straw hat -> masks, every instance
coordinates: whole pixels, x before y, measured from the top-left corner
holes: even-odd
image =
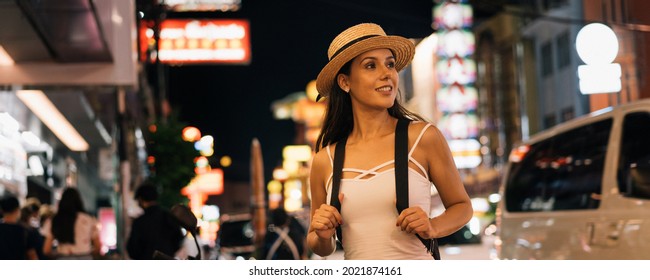
[[[317,78],[317,89],[319,93],[318,99],[329,96],[333,91],[334,81],[338,72],[344,64],[364,52],[376,49],[385,48],[392,50],[396,60],[396,70],[399,71],[410,63],[414,55],[415,47],[411,41],[401,36],[388,36],[379,25],[371,23],[363,23],[351,27],[342,32],[334,38],[328,49],[328,57],[329,61],[321,71]]]

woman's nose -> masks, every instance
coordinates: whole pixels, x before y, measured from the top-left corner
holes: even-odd
[[[387,79],[391,78],[393,73],[392,68],[386,67],[388,66],[383,66],[382,69],[382,74],[381,78],[383,79]]]

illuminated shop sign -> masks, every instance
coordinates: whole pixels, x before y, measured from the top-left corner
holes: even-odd
[[[461,5],[452,1],[448,2],[444,2],[434,8],[434,23],[438,29],[443,28],[448,30],[455,29],[470,28],[472,24],[473,20],[473,12],[471,6],[467,5]],[[459,2],[465,2],[464,0]]]
[[[475,49],[475,40],[474,36],[471,32],[464,30],[453,30],[451,31],[442,31],[440,35],[439,42],[438,55],[442,56],[451,57],[465,57],[470,55],[474,53]]]
[[[201,213],[207,199],[208,195],[218,195],[223,193],[224,189],[224,174],[222,169],[218,168],[214,168],[206,172],[197,175],[191,180],[189,184],[181,189],[181,193],[190,199],[189,205],[193,213],[197,215]]]
[[[98,220],[101,225],[100,230],[100,238],[102,246],[100,251],[104,254],[108,253],[109,251],[117,248],[117,230],[115,212],[113,208],[109,207],[103,207],[98,209]]]
[[[457,168],[470,168],[475,167],[479,165],[481,161],[480,148],[480,144],[477,140],[473,139],[466,139],[462,140],[450,140],[449,145],[452,155],[454,158]]]
[[[168,6],[171,10],[180,12],[189,11],[237,11],[241,6],[241,0],[165,0],[164,4]]]
[[[0,196],[6,195],[7,192],[21,198],[27,196],[27,159],[25,151],[17,140],[8,138],[0,134]]]
[[[245,20],[205,20],[183,19],[168,19],[161,22],[160,38],[158,56],[161,62],[171,64],[206,63],[222,63],[249,64],[251,57],[249,22]],[[155,61],[156,57],[154,32],[150,23],[144,22],[140,29],[141,59]]]
[[[223,170],[219,168],[214,168],[209,171],[202,174],[196,175],[191,181],[189,185],[182,189],[181,193],[187,195],[195,192],[199,192],[204,194],[217,195],[222,194],[224,189],[224,181]]]
[[[437,68],[440,81],[444,84],[447,85],[457,84],[462,86],[471,83],[475,82],[476,78],[476,67],[474,61],[470,59],[464,59],[457,57],[453,57],[446,59],[442,60],[437,63]]]
[[[476,79],[476,64],[470,57],[475,52],[475,41],[474,36],[468,29],[472,26],[472,8],[463,1],[445,1],[434,8],[434,24],[437,28],[439,37],[437,53],[439,59],[436,65],[438,76],[441,86],[436,93],[436,102],[439,113],[438,126],[448,140],[456,166],[460,168],[475,168],[481,163],[480,144],[476,139],[479,135],[477,111],[478,96],[477,91],[473,85]]]

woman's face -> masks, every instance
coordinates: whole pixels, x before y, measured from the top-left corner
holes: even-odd
[[[350,94],[352,99],[360,104],[372,107],[389,108],[393,106],[397,92],[399,81],[398,73],[395,67],[395,58],[392,52],[388,49],[377,49],[365,52],[353,59],[350,68],[350,76],[339,75],[339,85]]]

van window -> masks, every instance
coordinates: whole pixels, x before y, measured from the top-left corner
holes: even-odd
[[[618,184],[620,192],[626,196],[638,198],[650,198],[650,135],[647,131],[650,126],[650,113],[646,112],[638,112],[629,114],[624,118],[622,134],[622,139],[620,151],[620,156],[618,172]]]
[[[505,199],[506,209],[511,212],[554,211],[563,210],[594,209],[598,207],[600,202],[601,184],[608,141],[612,125],[612,118],[582,126],[531,145],[527,153],[517,162],[512,162],[505,188]]]

